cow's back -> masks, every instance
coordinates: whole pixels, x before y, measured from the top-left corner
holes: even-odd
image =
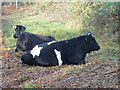
[[[55,39],[52,38],[51,40],[51,38],[47,36],[43,36],[29,33],[27,33],[27,38],[26,51],[28,51],[32,49],[35,45],[41,44],[55,40]]]
[[[40,39],[44,40],[46,42],[55,41],[55,38],[51,36],[46,36],[36,35],[36,37],[38,37]],[[35,35],[34,33],[33,35]]]

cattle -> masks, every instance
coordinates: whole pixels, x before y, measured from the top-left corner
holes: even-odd
[[[49,66],[61,65],[66,64],[71,65],[69,64],[77,65],[81,64],[85,64],[85,60],[86,54],[91,52],[93,51],[97,51],[101,48],[100,47],[93,36],[92,37],[92,33],[89,32],[85,35],[79,36],[68,40],[58,41],[54,41],[47,43],[42,44],[40,45],[36,45],[33,49],[26,53],[22,55],[21,59],[23,63],[30,65]]]
[[[21,51],[25,52],[24,51],[26,52],[32,49],[35,45],[45,43],[46,42],[55,41],[55,38],[51,36],[43,36],[35,34],[29,33],[30,32],[25,32],[26,28],[25,26],[21,25],[17,25],[13,28],[15,28],[15,35],[14,33],[13,37],[18,39],[16,43],[16,49],[15,50],[16,52],[21,50]]]

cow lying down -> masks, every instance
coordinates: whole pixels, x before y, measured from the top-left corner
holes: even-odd
[[[72,39],[61,41],[56,41],[43,44],[39,45],[36,45],[32,50],[28,52],[23,55],[22,55],[21,59],[23,63],[30,65],[33,65],[48,66],[60,65],[67,64],[72,64],[76,65],[81,64],[85,64],[85,58],[86,54],[91,52],[92,51],[97,51],[101,48],[100,47],[97,43],[95,39],[92,35],[91,33],[87,33],[87,35],[80,36]]]
[[[51,36],[45,36],[34,34],[27,32],[25,32],[26,27],[22,25],[17,25],[13,28],[15,28],[15,35],[14,33],[13,37],[18,39],[16,43],[16,47],[15,51],[21,51],[19,50],[23,51],[27,51],[26,52],[30,50],[32,50],[33,47],[38,44],[42,44],[48,42],[55,41],[55,38]]]

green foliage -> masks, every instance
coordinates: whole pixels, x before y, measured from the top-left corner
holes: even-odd
[[[119,24],[118,26],[120,15],[119,17],[120,8],[119,10],[120,2],[94,2],[96,3],[92,3],[90,6],[86,7],[84,14],[83,20],[84,26],[85,27],[83,31],[83,32],[87,32],[89,31],[93,33],[97,39],[99,44],[100,44],[101,48],[102,49],[98,52],[102,53],[101,58],[105,60],[106,56],[116,57],[111,59],[112,60],[118,57],[118,31],[117,31]],[[114,33],[115,32],[117,33]]]
[[[86,30],[91,30],[93,32],[97,32],[99,34],[104,34],[108,33],[107,34],[111,33],[116,29],[118,22],[118,5],[120,5],[120,3],[116,2],[103,2],[105,3],[95,2],[97,3],[93,3],[93,4],[86,8],[86,12],[83,14],[85,15],[84,19],[84,23],[86,27]]]

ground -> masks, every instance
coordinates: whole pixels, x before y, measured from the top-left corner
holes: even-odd
[[[22,52],[15,53],[13,50],[3,50],[1,54],[2,55],[0,58],[0,62],[2,62],[2,67],[0,68],[2,72],[2,87],[5,88],[27,88],[31,87],[38,88],[36,87],[45,88],[118,88],[118,61],[112,61],[107,58],[106,57],[106,61],[97,58],[97,60],[94,56],[90,55],[86,57],[86,61],[87,60],[90,58],[92,58],[92,60],[87,61],[87,63],[83,65],[65,65],[48,67],[36,66],[29,66],[25,64],[22,64],[21,60],[20,59],[20,55],[22,55]],[[97,55],[96,55],[96,56],[100,57]]]

